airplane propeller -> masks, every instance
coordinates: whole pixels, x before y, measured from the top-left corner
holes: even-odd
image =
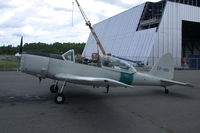
[[[23,41],[23,37],[22,35],[20,44],[19,48],[19,52],[15,54],[15,56],[18,60],[17,71],[20,71],[19,67],[20,68],[21,55],[22,53]]]
[[[22,35],[21,40],[19,50],[19,54],[23,53],[22,52],[23,41],[23,37]]]

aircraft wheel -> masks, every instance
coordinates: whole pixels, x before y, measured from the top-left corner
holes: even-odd
[[[63,104],[65,100],[65,96],[62,94],[58,94],[55,98],[56,105],[57,104]]]
[[[58,86],[53,84],[53,85],[50,86],[50,89],[51,93],[57,93],[59,88],[58,87]]]

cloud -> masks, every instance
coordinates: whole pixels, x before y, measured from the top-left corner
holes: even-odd
[[[110,1],[106,0],[98,0],[96,1],[100,1],[104,3],[108,3],[114,5],[122,7],[125,5],[121,0],[108,0]]]
[[[0,0],[0,7],[1,11],[3,9],[11,8],[15,8],[16,7],[9,4],[9,0],[7,1],[8,0],[4,1],[6,0]]]
[[[5,44],[13,44],[17,45],[20,39],[19,37],[23,35],[24,37],[24,42],[44,42],[48,43],[59,42],[86,42],[90,31],[85,24],[84,20],[75,2],[73,6],[72,2],[75,0],[0,0],[0,45]],[[79,0],[81,6],[92,24],[99,22],[112,16],[128,9],[141,2],[140,0],[132,1],[134,0]],[[145,3],[145,0],[141,1]]]

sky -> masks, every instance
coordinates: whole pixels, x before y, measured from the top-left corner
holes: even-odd
[[[55,42],[86,42],[89,35],[90,31],[86,25],[84,20],[74,0],[0,0],[0,46],[5,45],[19,45],[21,36],[25,37],[24,38],[24,43],[38,42],[42,42],[46,43],[51,44]],[[91,23],[95,24],[99,22],[115,15],[147,1],[148,0],[78,0],[81,6]],[[150,0],[151,2],[155,2],[160,0]]]

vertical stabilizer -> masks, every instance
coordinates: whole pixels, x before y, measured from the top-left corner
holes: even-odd
[[[174,76],[174,64],[172,55],[170,53],[166,53],[168,54],[163,55],[153,67],[151,71],[150,70],[150,74],[155,76],[168,79],[172,79]]]

